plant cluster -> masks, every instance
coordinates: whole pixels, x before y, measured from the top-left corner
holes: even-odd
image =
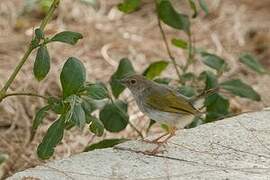
[[[22,59],[5,85],[0,92],[0,101],[9,96],[20,95],[26,95],[39,97],[46,100],[46,105],[37,111],[36,115],[33,122],[31,139],[33,138],[38,128],[42,123],[49,111],[53,112],[58,115],[56,120],[51,124],[37,149],[38,156],[42,159],[48,159],[53,155],[55,146],[60,143],[64,135],[64,131],[76,126],[81,129],[87,125],[90,131],[97,136],[102,136],[105,130],[112,132],[119,132],[123,130],[129,125],[141,136],[140,131],[129,121],[128,104],[119,98],[120,94],[124,91],[125,87],[120,82],[120,80],[130,74],[136,73],[130,60],[126,58],[121,59],[117,69],[112,76],[108,85],[101,82],[87,82],[86,77],[86,69],[82,63],[78,58],[72,57],[68,58],[62,68],[60,79],[62,90],[61,97],[55,97],[29,93],[18,93],[8,94],[7,91],[10,85],[25,62],[34,49],[37,49],[33,72],[35,77],[38,81],[42,81],[50,71],[50,55],[48,51],[47,46],[54,42],[59,42],[74,45],[83,37],[80,33],[68,31],[58,33],[51,37],[47,37],[44,33],[44,29],[58,5],[60,0],[54,0],[48,9],[48,13],[39,28],[35,29],[35,35],[32,40],[27,51]],[[180,93],[191,98],[196,98],[211,89],[215,88],[219,90],[211,95],[204,96],[204,104],[206,111],[206,117],[195,120],[191,127],[204,123],[211,122],[230,115],[230,103],[227,96],[222,93],[221,89],[234,95],[250,99],[256,101],[260,101],[261,97],[251,86],[238,79],[230,79],[223,81],[219,79],[229,70],[229,66],[223,58],[215,54],[195,48],[192,41],[191,18],[196,18],[199,12],[197,5],[208,15],[208,8],[204,0],[188,0],[193,13],[190,17],[185,14],[177,12],[172,3],[168,0],[156,0],[155,4],[159,28],[169,56],[169,60],[163,60],[152,63],[142,73],[145,77],[158,83],[169,84],[173,80],[170,78],[159,78],[160,74],[165,70],[170,63],[174,66],[177,77],[177,88]],[[167,25],[186,34],[186,38],[172,38],[171,44],[187,53],[187,57],[184,64],[178,64],[170,50],[170,46],[162,26],[163,24]],[[264,68],[254,57],[246,53],[242,53],[239,58],[239,61],[260,74],[269,73]],[[131,13],[140,9],[144,4],[139,0],[125,0],[117,6],[119,10],[126,13]],[[110,147],[118,143],[126,141],[126,139],[109,139],[87,147],[85,151],[99,148]],[[197,61],[202,61],[206,68],[202,72],[196,73],[191,71],[190,68]],[[93,112],[97,110],[100,113],[96,117]],[[154,122],[152,119],[149,128]]]

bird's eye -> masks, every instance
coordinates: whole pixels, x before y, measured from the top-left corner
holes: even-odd
[[[131,79],[130,82],[132,84],[136,84],[137,81],[135,79]]]

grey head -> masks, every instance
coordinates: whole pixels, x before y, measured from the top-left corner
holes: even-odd
[[[135,75],[130,75],[126,77],[119,81],[129,89],[134,96],[138,96],[139,95],[146,89],[150,87],[155,83],[147,79],[143,76],[142,75],[134,74]]]

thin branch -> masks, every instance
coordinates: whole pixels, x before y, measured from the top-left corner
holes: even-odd
[[[33,93],[9,93],[11,94],[6,94],[2,97],[3,99],[7,97],[14,96],[30,96],[42,98],[46,100],[48,100],[48,98],[42,95],[37,94]]]
[[[182,81],[180,72],[177,66],[178,66],[174,57],[175,56],[173,56],[171,51],[166,37],[165,32],[161,24],[161,21],[157,15],[158,21],[158,26],[159,28],[164,42],[168,55],[172,62],[176,72],[179,78],[180,82]]]
[[[5,95],[8,89],[14,80],[24,64],[30,55],[31,53],[36,47],[32,45],[32,41],[31,41],[28,46],[28,48],[22,58],[17,65],[13,72],[8,79],[4,85],[4,86],[0,91],[0,101],[7,95]],[[47,14],[41,23],[40,27],[39,28],[43,31],[48,23],[52,17],[54,12],[58,6],[60,1],[61,0],[54,0],[52,3],[52,4],[49,9]]]

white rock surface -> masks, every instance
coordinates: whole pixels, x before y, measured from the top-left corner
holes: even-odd
[[[231,179],[254,180],[270,180],[270,111],[263,111],[254,113],[245,114],[213,123],[206,124],[192,129],[178,131],[177,136],[171,139],[165,148],[165,152],[152,156],[146,155],[142,153],[146,150],[151,150],[156,145],[144,143],[140,141],[131,141],[120,145],[113,149],[111,148],[78,154],[68,158],[52,162],[30,169],[18,173],[7,179],[16,180],[32,178],[38,178],[42,180],[62,180],[66,179],[85,180],[108,179],[175,179],[179,180],[184,179],[227,180]]]

